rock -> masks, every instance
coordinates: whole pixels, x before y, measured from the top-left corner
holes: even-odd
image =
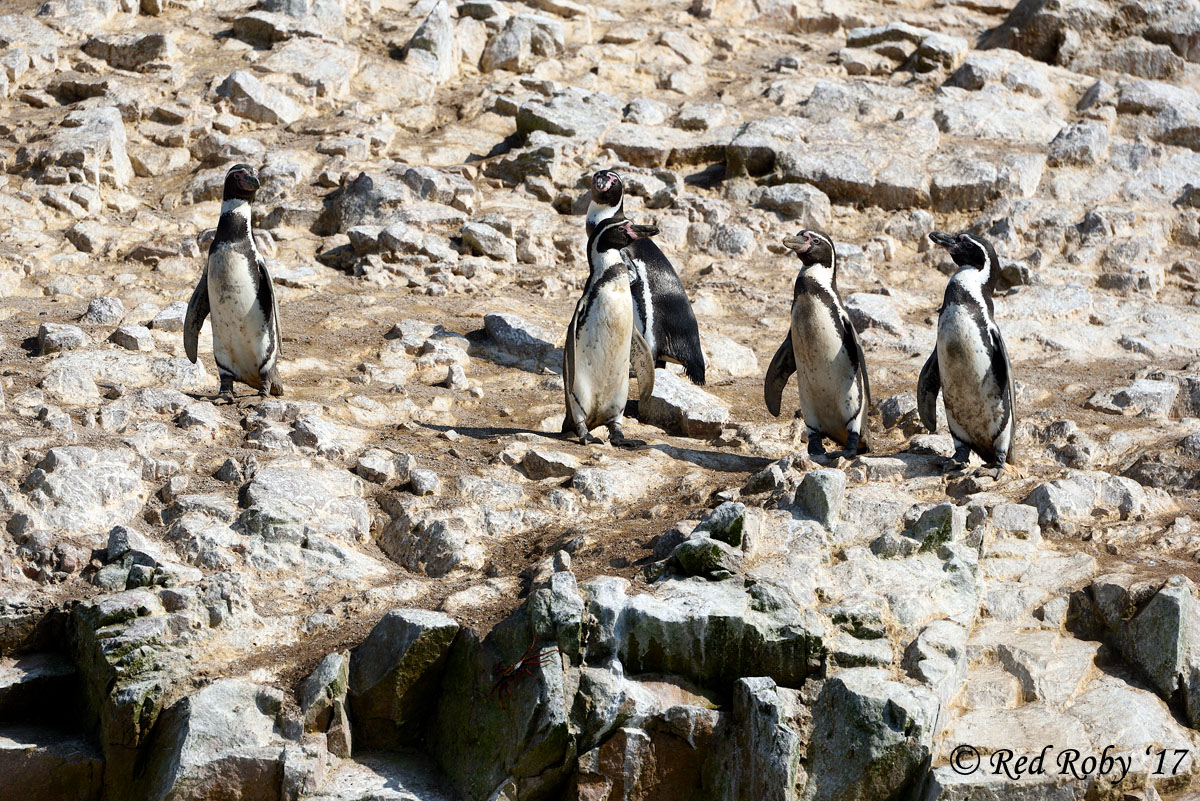
[[[359,58],[357,51],[314,39],[300,39],[288,43],[277,49],[263,62],[263,67],[269,71],[290,76],[302,85],[315,88],[319,97],[342,97],[349,91],[351,79],[358,70]],[[245,88],[247,92],[256,90]],[[251,115],[238,113],[242,116]]]
[[[805,781],[803,762],[804,734],[809,727],[808,713],[798,691],[778,686],[770,677],[739,678],[734,684],[730,714],[719,731],[713,748],[708,778],[724,789],[729,799],[797,798],[796,791]]]
[[[176,332],[182,331],[188,305],[182,301],[174,301],[156,315],[151,322],[150,327],[156,330]]]
[[[353,542],[366,537],[370,527],[368,506],[363,498],[364,486],[360,479],[344,471],[317,467],[307,463],[278,460],[261,468],[241,492],[240,503],[244,510],[238,522],[248,533],[259,535],[270,541],[304,544],[328,537]]]
[[[1088,166],[1101,163],[1108,156],[1109,138],[1107,128],[1098,122],[1082,122],[1068,126],[1058,133],[1050,144],[1047,158],[1049,166]]]
[[[128,350],[147,352],[155,349],[155,343],[151,332],[145,326],[130,324],[120,325],[109,337],[108,341]]]
[[[438,494],[441,490],[441,483],[439,478],[434,471],[425,469],[413,469],[410,474],[411,488],[414,495],[421,496],[426,496]]]
[[[543,131],[554,136],[600,138],[610,127],[619,123],[623,114],[622,104],[617,98],[603,93],[584,92],[574,87],[569,87],[545,99],[534,99],[522,104],[518,109],[516,119],[518,134],[529,135],[537,131]]]
[[[157,725],[163,747],[155,751],[139,784],[139,797],[158,801],[169,798],[205,798],[227,793],[242,799],[266,799],[282,797],[283,765],[280,758],[285,742],[280,733],[283,699],[280,691],[241,679],[220,679],[181,701],[163,714]]]
[[[846,476],[843,471],[832,468],[820,468],[808,472],[805,476],[796,492],[794,503],[804,514],[820,523],[828,529],[838,518],[846,488]]]
[[[303,116],[301,107],[281,92],[264,84],[251,74],[243,70],[237,70],[229,75],[216,89],[218,96],[229,98],[233,112],[239,116],[261,123],[276,125],[288,125]]]
[[[1179,394],[1179,386],[1172,381],[1145,379],[1139,379],[1123,389],[1103,391],[1092,395],[1084,405],[1088,408],[1113,414],[1164,419],[1170,415]]]
[[[86,737],[72,737],[52,728],[23,725],[6,725],[0,733],[0,770],[4,772],[6,792],[15,794],[25,801],[58,801],[62,799],[97,799],[101,797],[104,762],[102,756]]]
[[[516,263],[517,257],[515,244],[508,238],[491,226],[481,222],[470,222],[462,227],[460,234],[466,247],[473,253],[477,255],[483,255],[493,259],[510,263]]]
[[[562,22],[541,15],[519,14],[508,18],[503,29],[489,40],[480,61],[480,69],[485,72],[501,69],[520,73],[525,71],[533,55],[552,57],[559,55],[566,47],[565,28]]]
[[[521,460],[520,465],[523,471],[528,478],[535,481],[555,477],[559,478],[572,476],[580,467],[579,460],[569,454],[534,447],[529,449]]]
[[[746,518],[746,506],[741,503],[728,501],[723,503],[711,512],[697,527],[694,532],[703,532],[714,539],[735,547],[742,547],[743,531]]]
[[[406,47],[406,63],[428,71],[435,82],[439,84],[444,83],[458,72],[461,56],[449,5],[445,0],[438,0],[410,39]]]
[[[740,553],[723,542],[701,535],[693,535],[678,545],[672,553],[672,558],[684,575],[701,576],[713,579],[727,578],[740,568]]]
[[[1094,518],[1097,513],[1116,515],[1124,519],[1143,512],[1154,503],[1144,489],[1133,480],[1100,472],[1068,471],[1068,477],[1037,486],[1022,503],[1036,507],[1039,513],[1039,523],[1043,528],[1061,526],[1072,521]]]
[[[757,206],[778,213],[782,219],[795,221],[801,228],[823,230],[828,227],[831,216],[830,198],[818,189],[808,184],[792,183],[785,183],[763,189],[756,202]]]
[[[331,754],[345,758],[351,755],[350,725],[346,709],[346,701],[349,684],[350,654],[343,652],[335,652],[326,656],[300,685],[298,693],[305,732],[325,733]]]
[[[90,187],[97,188],[103,183],[118,188],[124,188],[134,175],[126,149],[126,134],[120,111],[112,106],[71,111],[62,122],[59,130],[47,138],[18,151],[17,161],[29,163],[31,167],[44,173],[59,168],[76,169]]]
[[[854,326],[860,333],[871,328],[877,328],[898,336],[903,333],[903,323],[893,301],[888,296],[871,293],[853,293],[846,297],[844,304]]]
[[[169,62],[177,59],[179,52],[172,38],[168,35],[161,33],[144,34],[134,33],[130,34],[94,36],[83,45],[82,50],[89,55],[104,60],[113,68],[135,71],[144,71],[152,62]]]
[[[106,326],[119,324],[125,315],[125,308],[120,299],[115,297],[100,297],[91,300],[83,317],[83,321],[89,324]]]
[[[378,448],[372,448],[359,455],[355,467],[355,472],[367,480],[379,484],[386,484],[399,477],[401,483],[406,483],[409,479],[407,468],[407,460],[399,458],[390,451]]]
[[[92,344],[91,338],[79,327],[71,325],[52,323],[43,323],[39,328],[37,338],[39,355],[46,355],[88,346]]]
[[[421,610],[393,610],[383,617],[363,643],[353,653],[350,664],[348,701],[357,746],[366,749],[393,749],[417,740],[434,709],[440,679],[459,626],[453,619],[443,614]]]
[[[655,379],[653,395],[648,401],[639,404],[638,418],[641,422],[659,426],[672,433],[699,438],[710,438],[718,436],[729,418],[730,412],[719,399],[663,368],[655,369]]]
[[[753,350],[723,335],[710,333],[702,336],[702,344],[706,359],[706,364],[709,369],[720,371],[732,376],[741,377],[757,375],[759,371],[757,358]]]
[[[851,668],[840,672],[825,682],[813,710],[814,729],[807,757],[809,781],[803,797],[818,801],[826,799],[869,799],[890,797],[914,781],[930,755],[939,702],[931,691],[922,686],[909,686],[890,680],[888,672],[874,668]]]
[[[918,520],[909,533],[912,537],[920,542],[920,550],[937,552],[942,545],[960,540],[966,528],[966,513],[964,509],[951,503],[943,503],[926,510]]]
[[[43,527],[79,533],[99,533],[130,522],[141,509],[149,494],[141,479],[141,462],[134,451],[123,449],[96,449],[79,445],[51,448],[24,481],[31,506],[37,513]]]

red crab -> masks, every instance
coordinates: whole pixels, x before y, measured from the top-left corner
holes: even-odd
[[[494,674],[497,678],[488,695],[489,699],[494,693],[503,708],[503,697],[507,696],[511,701],[511,694],[510,685],[519,675],[534,676],[533,667],[547,663],[558,653],[557,646],[553,646],[553,650],[538,652],[536,631],[530,645],[517,661],[508,666],[500,665],[495,669]]]

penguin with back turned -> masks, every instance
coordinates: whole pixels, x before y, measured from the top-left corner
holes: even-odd
[[[654,366],[649,347],[635,326],[627,269],[622,252],[630,243],[657,233],[656,227],[635,225],[629,220],[608,219],[599,223],[589,236],[588,247],[589,277],[568,327],[565,345],[563,374],[566,410],[562,431],[564,435],[575,433],[583,443],[595,442],[589,430],[601,425],[608,426],[612,445],[627,446],[634,444],[624,438],[621,425],[628,394],[631,366],[639,382],[639,399],[649,400],[654,385]]]
[[[251,221],[251,205],[260,184],[253,168],[246,164],[235,164],[226,173],[221,211],[215,236],[211,242],[205,268],[189,302],[184,325],[185,352],[191,362],[196,363],[198,338],[205,319],[210,316],[214,354],[220,380],[219,402],[229,403],[232,399],[234,379],[257,389],[261,396],[282,394],[283,386],[277,368],[280,346],[279,312],[270,273],[254,242]]]
[[[971,233],[952,235],[934,230],[928,237],[936,244],[947,249],[958,267],[948,284],[938,318],[936,346],[920,373],[917,390],[919,418],[930,432],[936,431],[936,403],[939,392],[943,395],[947,422],[955,447],[954,457],[947,462],[947,470],[965,469],[972,450],[986,462],[975,474],[1000,479],[1006,464],[1015,464],[1014,447],[1016,417],[1011,362],[1002,336],[994,320],[993,295],[1001,266],[991,243]]]
[[[840,300],[836,284],[837,258],[833,241],[820,231],[802,230],[797,236],[786,238],[783,243],[798,255],[803,266],[795,282],[789,332],[768,366],[764,383],[764,400],[772,415],[779,416],[782,394],[794,372],[797,376],[801,411],[807,430],[809,455],[824,456],[823,438],[830,438],[844,446],[838,455],[848,458],[868,451],[867,413],[870,403],[870,390],[863,350],[856,331]]]
[[[632,241],[626,249],[630,286],[635,312],[635,323],[649,345],[656,364],[668,360],[682,364],[689,380],[698,385],[705,384],[705,363],[694,312],[678,276],[669,260],[651,239],[643,237]],[[591,197],[586,220],[586,229],[589,237],[602,220],[626,220],[623,208],[623,183],[616,171],[600,170],[591,177]]]

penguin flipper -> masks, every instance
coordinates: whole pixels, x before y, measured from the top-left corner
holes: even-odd
[[[1007,464],[1015,464],[1016,415],[1015,408],[1015,393],[1012,376],[1011,363],[1004,341],[998,329],[994,328],[992,332],[993,345],[992,352],[992,370],[998,385],[1006,388],[1009,411],[1009,427],[1010,431],[1009,446],[1006,460]]]
[[[868,428],[865,424],[865,411],[871,407],[871,399],[869,381],[864,352],[856,330],[848,316],[843,313],[842,319],[843,333],[843,345],[856,372],[864,410],[864,422],[860,438],[860,453],[868,452]]]
[[[937,431],[937,417],[936,402],[941,389],[940,370],[936,347],[920,372],[917,389],[917,399],[919,416],[922,423],[931,434]]]
[[[643,336],[634,329],[631,336],[630,355],[630,362],[638,381],[639,389],[639,402],[647,402],[652,395],[654,386],[654,360],[648,344]]]
[[[190,362],[196,363],[198,356],[198,338],[204,322],[210,312],[210,305],[207,282],[207,269],[205,269],[188,303],[183,331],[185,351],[186,355]]]
[[[572,317],[568,326],[563,352],[563,374],[565,413],[561,432],[565,437],[573,433],[575,428],[573,419],[571,397],[575,368],[575,355],[574,351],[575,339],[576,313]]]
[[[779,417],[782,397],[783,392],[791,377],[797,371],[790,330],[788,334],[774,355],[766,371],[764,382],[764,398],[768,411],[774,416]]]

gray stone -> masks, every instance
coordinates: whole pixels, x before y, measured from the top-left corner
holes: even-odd
[[[82,48],[84,52],[93,57],[102,59],[114,68],[135,71],[143,71],[152,62],[169,62],[177,59],[179,55],[178,49],[169,35],[161,33],[133,33],[129,34],[94,36],[85,43]]]
[[[174,301],[158,313],[150,323],[150,327],[157,330],[177,332],[182,331],[188,305],[182,301]]]
[[[155,344],[152,334],[145,326],[133,324],[120,325],[109,337],[108,341],[125,349],[144,352],[154,350]]]
[[[263,801],[282,797],[283,767],[280,756],[286,741],[281,735],[282,695],[278,690],[251,683],[243,679],[220,679],[189,696],[164,713],[156,725],[163,736],[163,747],[154,751],[139,784],[139,797],[154,801],[164,801],[169,798],[208,798],[227,793],[245,801]]]
[[[1107,157],[1109,146],[1109,135],[1106,127],[1099,123],[1086,121],[1069,125],[1058,133],[1050,144],[1047,159],[1050,166],[1089,166],[1098,164]]]
[[[39,355],[46,355],[75,349],[91,345],[92,340],[83,330],[76,326],[56,323],[44,323],[39,327],[37,338]]]
[[[515,242],[491,226],[481,222],[469,222],[463,226],[460,232],[464,245],[474,254],[486,256],[495,260],[511,263],[516,263],[517,258]]]
[[[500,69],[523,73],[529,64],[533,55],[553,57],[562,53],[566,47],[565,27],[561,21],[540,15],[518,14],[507,19],[503,28],[488,41],[480,61],[480,68],[484,73]]]
[[[320,537],[329,537],[353,542],[367,536],[370,526],[369,510],[363,497],[364,489],[362,480],[344,471],[318,467],[302,462],[277,461],[260,468],[242,493],[240,501],[245,511],[240,515],[239,524],[249,533],[263,536],[267,540],[301,544]]]
[[[655,383],[652,397],[639,405],[638,418],[642,422],[659,426],[672,433],[699,438],[712,438],[718,436],[731,416],[728,408],[717,398],[664,368],[655,369]]]
[[[877,328],[892,334],[899,335],[903,333],[903,323],[893,301],[888,296],[872,293],[860,293],[851,294],[845,298],[844,305],[855,327],[860,333],[871,328]]]
[[[814,729],[808,752],[809,782],[801,796],[812,801],[875,799],[891,797],[914,780],[930,754],[939,705],[937,697],[926,687],[907,685],[891,680],[887,671],[875,668],[851,668],[840,672],[825,682],[813,710]]]
[[[831,218],[831,206],[828,196],[815,187],[808,184],[792,183],[785,183],[763,189],[756,202],[757,206],[777,213],[784,219],[794,221],[804,229],[826,230]]]
[[[364,641],[353,653],[350,664],[348,702],[357,747],[393,749],[400,745],[413,742],[420,736],[437,700],[437,691],[451,645],[460,628],[454,619],[440,613],[421,610],[393,610],[384,616]]]
[[[100,297],[91,300],[82,319],[85,323],[106,326],[119,324],[124,317],[126,311],[120,299],[115,297]]]
[[[742,503],[727,501],[716,508],[696,527],[695,532],[703,532],[714,539],[718,540],[735,547],[742,547],[743,531],[746,521],[746,507]]]
[[[234,113],[238,115],[257,122],[276,125],[288,125],[300,118],[303,112],[299,105],[278,90],[264,84],[260,80],[244,70],[235,70],[216,89],[218,95],[229,99]]]
[[[426,469],[413,469],[410,474],[411,488],[414,495],[421,496],[426,496],[438,494],[441,490],[441,481],[434,471]]]
[[[569,454],[535,447],[529,449],[521,460],[520,465],[523,471],[528,478],[535,481],[550,478],[570,477],[579,469],[580,463],[575,457]]]
[[[937,552],[944,544],[959,541],[963,535],[966,523],[966,512],[964,508],[950,503],[944,503],[925,510],[908,534],[920,542],[920,550]]]
[[[1137,379],[1129,386],[1121,389],[1102,391],[1091,396],[1085,404],[1085,407],[1113,414],[1162,419],[1169,418],[1181,388],[1175,382],[1163,380]]]
[[[275,49],[263,63],[263,67],[272,72],[288,75],[303,85],[315,88],[319,97],[342,97],[349,91],[351,80],[358,68],[359,58],[357,51],[315,39],[299,39]]]
[[[103,450],[80,446],[65,446],[51,449],[24,481],[31,507],[38,513],[44,527],[80,533],[106,532],[114,526],[129,523],[141,509],[149,493],[142,481],[140,460],[133,451],[122,449]]]
[[[693,535],[678,545],[672,553],[672,559],[684,574],[715,579],[727,578],[740,568],[740,553],[725,543],[703,535]]]
[[[829,528],[838,520],[847,484],[846,475],[842,470],[831,468],[820,468],[807,473],[796,492],[794,503],[801,512]]]
[[[35,170],[48,171],[58,168],[78,170],[86,183],[95,188],[104,183],[118,188],[124,188],[134,175],[127,153],[125,127],[119,110],[109,106],[71,111],[61,123],[58,130],[46,139],[22,148],[17,157],[17,162],[28,162]]]

